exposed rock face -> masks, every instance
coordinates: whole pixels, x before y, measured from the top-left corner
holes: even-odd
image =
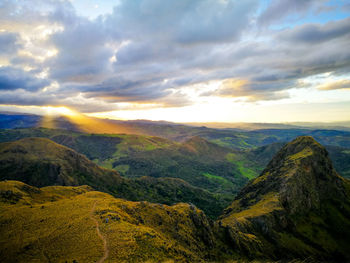
[[[258,256],[266,256],[274,258],[295,257],[305,258],[311,256],[320,260],[350,260],[350,220],[349,181],[338,176],[333,167],[326,150],[311,137],[299,137],[281,149],[279,153],[274,157],[260,176],[250,182],[238,195],[232,205],[225,210],[224,214],[220,219],[221,224],[227,228],[229,236],[234,246],[243,251]]]

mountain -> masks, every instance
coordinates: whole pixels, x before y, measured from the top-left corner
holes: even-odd
[[[199,137],[193,137],[183,143],[173,144],[166,147],[161,147],[148,151],[136,151],[117,159],[112,163],[112,167],[116,169],[120,169],[120,167],[127,168],[121,173],[125,176],[133,178],[147,175],[158,178],[161,177],[170,177],[182,179],[189,183],[218,194],[223,194],[234,195],[248,180],[247,175],[240,171],[238,166],[228,158],[232,155],[233,150],[228,148],[222,147]]]
[[[236,248],[252,257],[266,257],[274,259],[312,258],[322,261],[349,262],[350,255],[350,182],[337,174],[325,148],[318,143],[311,137],[304,136],[296,139],[284,146],[270,162],[260,176],[249,182],[236,197],[234,202],[225,210],[219,221],[220,225],[226,227],[230,241]]]
[[[104,169],[93,163],[84,156],[64,146],[58,144],[46,138],[26,138],[17,141],[4,143],[0,143],[0,177],[2,180],[7,179],[19,180],[38,187],[53,185],[79,185],[89,183],[95,186],[101,186],[103,191],[109,191],[101,185],[121,184],[122,179],[117,172]]]
[[[19,180],[28,184],[39,187],[53,185],[67,185],[74,186],[86,184],[100,191],[106,192],[115,196],[135,201],[140,200],[144,200],[158,203],[171,204],[179,202],[189,202],[194,204],[204,210],[209,216],[214,217],[218,215],[222,210],[231,200],[230,198],[226,199],[204,190],[193,186],[183,180],[174,178],[154,178],[145,176],[135,179],[129,179],[121,177],[118,172],[100,167],[82,155],[67,147],[63,146],[45,138],[25,138],[14,142],[0,143],[0,180]]]
[[[242,152],[242,162],[247,163],[252,162],[255,166],[257,171],[261,172],[266,165],[267,165],[274,155],[278,153],[278,151],[287,143],[273,143],[267,145],[248,150]],[[334,167],[339,174],[344,177],[350,179],[350,149],[342,147],[329,145],[324,145],[329,154],[329,156],[332,161]]]
[[[232,157],[237,150],[226,148],[210,142],[200,137],[193,137],[182,143],[174,142],[160,137],[125,134],[91,134],[75,132],[64,130],[41,128],[32,128],[28,129],[22,129],[0,130],[0,141],[11,141],[29,137],[41,137],[48,138],[58,143],[66,146],[86,156],[97,164],[106,168],[115,170],[125,177],[132,178],[139,178],[143,176],[149,176],[157,178],[164,177],[180,178],[191,184],[209,191],[215,192],[225,198],[231,198],[247,182],[249,178],[252,178],[252,174],[257,175],[258,172],[252,172],[248,165],[234,161]]]

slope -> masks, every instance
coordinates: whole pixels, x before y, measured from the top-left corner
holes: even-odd
[[[240,155],[243,163],[250,164],[258,168],[254,170],[259,173],[262,172],[263,168],[267,165],[274,155],[278,153],[278,151],[287,143],[274,143],[248,150],[243,151],[241,155]],[[332,161],[334,167],[339,174],[344,177],[350,179],[350,149],[342,147],[329,145],[324,145],[329,154],[329,156]]]
[[[279,259],[284,258],[303,258],[312,257],[318,260],[344,262],[350,260],[350,185],[349,181],[339,176],[335,171],[324,147],[319,144],[311,137],[299,137],[285,146],[284,146],[270,162],[260,176],[250,182],[237,196],[234,202],[225,211],[220,220],[220,224],[228,228],[229,238],[234,245],[246,253],[258,257],[267,257]]]
[[[251,166],[244,163],[239,163],[231,158],[233,152],[236,156],[243,156],[239,151],[219,146],[209,142],[199,137],[194,137],[182,143],[174,142],[163,138],[138,135],[124,134],[90,134],[74,132],[63,130],[40,128],[27,129],[0,130],[0,141],[12,141],[27,137],[45,137],[75,150],[80,153],[85,155],[91,160],[103,167],[116,170],[122,175],[131,178],[146,176],[158,177],[167,177],[180,178],[191,184],[216,193],[220,195],[225,194],[231,196],[237,192],[251,177],[252,172],[246,168]]]
[[[205,140],[199,137],[193,137],[183,143],[172,145],[168,147],[160,148],[149,151],[139,151],[129,154],[128,156],[122,157],[113,162],[112,166],[116,169],[123,167],[128,168],[123,171],[123,175],[133,178],[146,175],[158,178],[161,177],[169,177],[180,178],[191,184],[219,194],[226,194],[231,195],[236,193],[248,180],[245,173],[241,172],[238,167],[234,162],[230,162],[228,158],[232,154],[233,150],[216,145]]]
[[[181,203],[173,206],[169,206],[144,202],[132,202],[114,198],[110,195],[93,191],[87,186],[73,187],[51,186],[38,189],[17,181],[0,182],[0,234],[2,238],[0,242],[0,262],[96,262],[106,257],[106,262],[202,262],[223,256],[219,249],[225,247],[212,230],[212,222],[206,218],[203,212],[193,206]],[[106,255],[103,242],[105,238],[109,254]],[[101,232],[102,238],[97,234],[97,229]]]
[[[203,209],[212,217],[216,217],[230,201],[230,199],[226,200],[200,188],[194,187],[182,180],[173,178],[159,178],[143,177],[136,179],[127,179],[122,177],[115,171],[102,168],[92,162],[84,156],[66,147],[53,142],[45,138],[27,138],[16,141],[5,143],[0,143],[0,180],[20,180],[24,182],[38,187],[52,185],[81,185],[86,184],[91,186],[98,190],[112,194],[115,196],[135,201],[140,200],[145,200],[160,203],[171,204],[179,202],[190,202]]]

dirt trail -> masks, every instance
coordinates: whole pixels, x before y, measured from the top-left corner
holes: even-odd
[[[95,202],[91,210],[91,214],[90,215],[91,219],[95,222],[97,235],[99,236],[99,237],[103,242],[104,249],[104,253],[103,257],[102,257],[96,262],[98,263],[102,263],[107,259],[109,254],[109,250],[107,245],[107,241],[105,237],[101,234],[99,227],[99,225],[98,220],[94,217],[93,212],[94,214],[95,207],[97,202]]]

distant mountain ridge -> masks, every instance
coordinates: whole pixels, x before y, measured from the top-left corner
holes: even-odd
[[[251,130],[222,129],[208,128],[204,126],[199,127],[175,123],[139,120],[131,121],[125,121],[106,119],[89,118],[89,121],[96,122],[96,125],[90,125],[90,128],[96,128],[96,126],[106,126],[106,132],[102,128],[89,130],[84,124],[88,120],[81,120],[80,123],[78,117],[74,122],[66,117],[53,117],[48,119],[38,115],[16,114],[0,114],[0,128],[6,129],[44,127],[50,128],[63,129],[80,132],[97,133],[123,133],[160,137],[179,142],[183,142],[194,136],[198,136],[218,144],[224,146],[236,149],[248,149],[277,142],[287,142],[299,136],[312,136],[324,145],[330,145],[350,148],[350,131],[345,127],[322,126],[318,127],[304,127],[292,126],[287,129],[282,125],[283,129],[278,124],[274,125],[263,125]]]

